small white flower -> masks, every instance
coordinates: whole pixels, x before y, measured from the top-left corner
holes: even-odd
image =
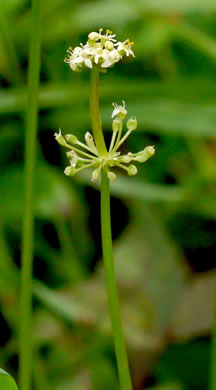
[[[112,113],[112,118],[116,117],[121,120],[123,120],[127,114],[127,111],[125,107],[125,103],[126,102],[122,101],[123,105],[121,106],[119,106],[115,103],[113,103],[114,109]]]
[[[96,32],[91,32],[88,36],[89,39],[84,46],[81,42],[80,46],[75,48],[76,49],[69,48],[68,52],[68,56],[65,60],[69,65],[72,70],[77,72],[82,70],[87,67],[91,69],[93,66],[100,67],[105,69],[113,66],[117,62],[119,62],[123,56],[135,55],[131,49],[133,43],[128,40],[122,42],[118,42],[114,39],[116,35],[111,32],[110,30],[106,30],[105,34],[102,33],[104,29],[100,29],[98,33]]]
[[[73,55],[74,53],[75,57],[77,55],[81,55],[83,49],[80,47],[74,47],[76,48],[72,51],[71,47],[70,49]],[[68,51],[69,53],[69,50]]]
[[[106,68],[111,67],[114,63],[114,62],[110,55],[110,51],[106,49],[105,50],[104,48],[103,53],[101,57],[105,60],[104,61],[101,66],[102,68]]]
[[[117,42],[116,44],[118,52],[121,52],[119,53],[123,55],[125,54],[126,56],[133,55],[131,56],[135,57],[134,53],[131,49],[131,46],[135,43],[128,41],[130,40],[127,40],[123,42]]]
[[[103,68],[111,67],[115,63],[119,61],[122,57],[118,52],[116,49],[114,49],[111,51],[105,49],[104,48],[102,57],[104,58],[104,61],[101,66]]]
[[[104,58],[104,50],[100,49],[102,48],[98,48],[96,49],[95,50],[95,54],[94,61],[97,65],[98,63],[100,58]]]
[[[74,64],[79,64],[83,63],[84,60],[82,55],[80,55],[76,57],[72,59],[71,58],[71,62],[74,66]]]
[[[114,39],[116,36],[116,34],[113,34],[112,31],[111,32],[108,28],[106,31],[106,33],[104,36],[102,33],[103,29],[102,28],[100,29],[99,30],[100,39],[106,41],[108,40],[112,42],[116,42],[118,40]]]

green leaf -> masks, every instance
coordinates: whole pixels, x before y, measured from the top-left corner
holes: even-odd
[[[0,370],[0,389],[3,390],[18,390],[18,388],[14,380],[8,373],[1,369]]]

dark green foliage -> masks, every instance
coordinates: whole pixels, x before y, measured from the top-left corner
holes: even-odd
[[[197,338],[211,333],[215,274],[216,192],[216,28],[216,1],[169,0],[95,1],[44,0],[43,11],[41,82],[39,101],[40,111],[38,129],[34,200],[35,225],[33,302],[34,314],[34,390],[100,390],[117,389],[118,383],[107,308],[101,257],[98,186],[90,182],[90,176],[82,175],[67,179],[63,173],[66,163],[64,152],[56,143],[53,136],[60,126],[63,133],[71,132],[83,141],[85,132],[90,130],[89,101],[89,73],[74,74],[63,61],[67,48],[86,41],[88,33],[102,27],[113,30],[120,41],[128,38],[135,42],[134,50],[136,57],[116,66],[100,78],[100,98],[102,119],[106,139],[110,138],[112,103],[125,100],[129,114],[137,116],[138,126],[124,147],[125,152],[135,152],[148,145],[155,145],[156,155],[143,166],[138,166],[139,174],[131,179],[117,172],[118,180],[110,186],[113,195],[112,222],[115,233],[115,255],[122,312],[135,390],[140,390],[152,381],[151,388],[165,390],[205,390],[208,382],[209,342]],[[26,83],[30,32],[30,4],[23,0],[2,0],[0,10],[0,265],[1,321],[7,331],[1,337],[0,365],[16,377],[17,367],[14,361],[18,351],[18,330],[19,320],[18,305],[20,266],[21,228],[23,209],[23,171],[24,119],[27,95]]]

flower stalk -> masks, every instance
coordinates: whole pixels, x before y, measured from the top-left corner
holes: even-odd
[[[99,107],[99,95],[98,91],[99,87],[99,72],[97,69],[93,68],[91,71],[90,93],[90,103],[91,117],[91,121],[92,129],[95,141],[99,156],[105,156],[107,155],[107,151],[103,135]]]
[[[121,387],[121,390],[132,390],[132,386],[131,382],[124,336],[121,319],[120,310],[115,272],[112,243],[111,221],[110,210],[110,188],[109,179],[106,171],[106,167],[102,167],[101,190],[101,226],[102,242],[104,266],[109,312],[112,327],[112,331],[116,357],[120,383]],[[98,87],[98,71],[92,70],[90,99],[92,128],[99,155],[106,156],[107,152],[104,140],[101,124],[99,108]]]
[[[112,326],[114,344],[118,369],[121,390],[132,390],[132,388],[127,355],[121,318],[116,279],[114,263],[112,243],[111,221],[110,214],[110,183],[105,171],[105,170],[102,171],[101,190],[101,221],[102,243],[105,275],[107,294],[110,318]]]

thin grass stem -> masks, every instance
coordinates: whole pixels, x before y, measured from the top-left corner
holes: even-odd
[[[30,390],[32,387],[32,279],[33,257],[34,224],[33,211],[34,173],[35,167],[37,122],[38,112],[38,97],[39,85],[40,63],[41,31],[40,25],[41,17],[41,0],[32,0],[32,26],[30,48],[29,66],[28,75],[28,93],[26,119],[25,152],[25,180],[24,197],[25,201],[24,206],[23,226],[22,247],[21,289],[20,296],[20,329],[19,362],[19,385],[22,390]]]

